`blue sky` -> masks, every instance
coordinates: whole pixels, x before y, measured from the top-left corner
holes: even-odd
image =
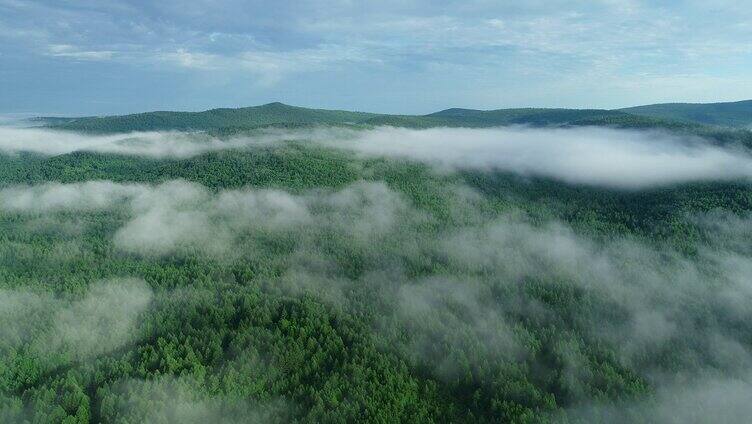
[[[110,114],[154,110],[190,110],[253,105],[276,101],[305,106],[399,113],[426,113],[450,107],[493,108],[531,106],[610,108],[667,101],[726,101],[752,98],[752,8],[746,0],[730,1],[547,0],[507,1],[347,0],[249,1],[231,0],[159,1],[69,0],[46,1],[0,0],[0,114]]]

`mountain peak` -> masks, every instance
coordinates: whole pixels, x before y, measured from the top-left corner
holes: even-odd
[[[478,113],[483,111],[474,109],[460,108],[451,108],[432,113],[426,116],[459,116],[464,115],[470,113]]]
[[[280,102],[272,102],[270,103],[264,104],[259,107],[268,108],[290,108],[294,107]]]

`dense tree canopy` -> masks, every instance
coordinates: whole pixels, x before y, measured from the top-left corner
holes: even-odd
[[[732,300],[739,276],[726,269],[752,255],[745,232],[752,207],[752,192],[747,181],[693,183],[638,190],[598,188],[491,170],[443,171],[415,161],[369,157],[301,142],[285,142],[251,148],[214,151],[186,158],[152,158],[81,151],[57,156],[0,153],[0,420],[4,422],[357,422],[568,422],[666,420],[667,386],[696,383],[706,374],[720,380],[739,371],[740,357],[752,347],[749,310]],[[631,126],[631,119],[617,113],[583,117]]]

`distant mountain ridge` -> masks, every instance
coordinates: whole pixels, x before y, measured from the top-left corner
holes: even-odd
[[[213,129],[253,127],[278,124],[330,124],[361,123],[377,114],[336,110],[313,109],[291,106],[276,102],[258,106],[239,108],[221,108],[198,112],[182,112],[160,111],[115,116],[87,117],[51,124],[53,128],[99,133],[110,133],[140,131],[183,130],[209,130]]]
[[[752,128],[752,99],[743,101],[715,103],[670,103],[647,105],[620,109],[620,111],[633,114],[711,125],[724,126],[740,128]]]
[[[452,108],[425,115],[394,115],[338,110],[316,109],[292,106],[277,102],[258,106],[239,108],[221,108],[198,112],[181,112],[161,111],[115,116],[71,118],[33,118],[40,122],[47,122],[48,128],[96,133],[115,133],[139,131],[151,131],[184,130],[229,132],[268,126],[335,125],[389,125],[402,127],[421,128],[444,126],[489,127],[519,124],[535,126],[564,125],[606,125],[643,128],[652,127],[666,127],[671,128],[702,125],[711,125],[735,128],[749,128],[752,124],[752,100],[729,103],[695,104],[674,103],[640,106],[615,110],[597,109],[525,108],[483,110]]]
[[[453,108],[430,114],[426,116],[456,122],[457,124],[465,123],[483,126],[492,125],[510,125],[515,124],[544,125],[570,123],[575,123],[581,120],[624,115],[620,112],[598,109],[572,109],[550,108],[523,108],[488,110],[480,110]]]

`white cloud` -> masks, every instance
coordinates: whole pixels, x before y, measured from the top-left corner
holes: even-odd
[[[622,106],[663,101],[737,100],[750,94],[750,44],[738,41],[750,38],[749,11],[729,1],[721,5],[687,0],[659,7],[639,1],[530,1],[523,4],[484,1],[446,2],[439,7],[429,1],[391,2],[351,2],[329,1],[278,2],[273,6],[257,1],[224,0],[218,3],[195,2],[191,5],[170,1],[149,5],[119,2],[77,4],[9,2],[0,18],[0,56],[39,54],[65,61],[114,61],[123,65],[122,72],[139,71],[139,77],[174,71],[190,93],[203,88],[202,97],[220,105],[224,101],[251,103],[259,97],[309,103],[311,94],[290,93],[303,87],[327,85],[332,89],[318,91],[319,103],[353,105],[352,98],[361,98],[358,108],[403,112],[426,111],[456,104],[488,108],[507,106]],[[679,88],[652,89],[661,79],[640,77],[646,73],[681,84]],[[624,89],[618,83],[627,79],[638,85],[636,90]],[[180,107],[200,108],[202,103],[194,99]],[[697,76],[693,79],[672,78],[680,74]],[[710,80],[724,82],[720,84],[704,85]],[[150,104],[166,104],[160,99]]]
[[[492,129],[441,128],[424,130],[381,128],[358,133],[353,141],[328,143],[366,154],[408,158],[451,167],[506,171],[525,175],[549,177],[570,183],[632,189],[699,181],[745,179],[752,177],[752,157],[745,151],[711,145],[696,139],[689,139],[658,132],[645,132],[596,128],[538,129],[519,127]]]
[[[185,158],[216,150],[252,148],[292,140],[308,140],[324,146],[352,150],[364,155],[406,158],[453,169],[464,168],[505,171],[527,176],[538,176],[552,178],[570,183],[617,188],[634,189],[702,181],[722,181],[752,178],[752,156],[744,149],[713,145],[704,140],[654,131],[637,131],[590,127],[551,129],[547,128],[508,127],[487,129],[441,128],[422,130],[381,127],[369,130],[352,130],[322,127],[297,131],[276,130],[258,131],[252,135],[220,140],[201,134],[179,133],[138,133],[121,135],[93,136],[36,129],[0,128],[0,151],[9,152],[29,151],[47,154],[61,154],[79,150],[163,158],[168,157]]]
[[[84,297],[76,300],[68,300],[55,297],[49,294],[23,290],[0,289],[0,335],[2,335],[2,347],[16,347],[26,344],[46,356],[66,355],[70,360],[78,360],[111,351],[134,339],[138,336],[136,329],[140,317],[146,310],[152,299],[152,291],[143,281],[131,279],[117,279],[93,283]]]
[[[117,397],[117,408],[107,411],[110,415],[103,417],[107,420],[137,422],[177,422],[189,424],[197,424],[211,422],[234,423],[250,423],[257,424],[290,420],[291,404],[280,398],[271,399],[264,402],[253,401],[246,397],[242,397],[236,392],[224,394],[209,390],[197,379],[186,376],[178,378],[165,376],[150,380],[124,379],[113,384],[114,393],[107,395]],[[150,408],[144,408],[143,404],[148,404]],[[211,392],[211,396],[206,395]]]
[[[68,185],[57,183],[50,183],[29,187],[10,187],[0,191],[0,208],[11,211],[34,211],[39,212],[72,210],[93,211],[107,209],[143,192],[143,187],[135,184],[116,184],[109,181],[89,181],[76,185]]]
[[[285,50],[245,50],[231,54],[222,54],[193,51],[181,47],[176,51],[159,54],[160,59],[168,63],[172,63],[184,68],[207,71],[231,71],[249,73],[259,77],[258,84],[270,87],[291,74],[319,71],[346,64],[370,62],[379,63],[376,59],[372,58],[361,49],[335,45],[320,45],[314,48]],[[216,38],[213,34],[210,38]]]
[[[291,72],[308,72],[311,65],[342,63],[342,56],[356,50],[358,62],[393,63],[409,58],[416,64],[426,60],[484,67],[489,62],[497,63],[493,47],[507,47],[543,55],[569,55],[590,64],[602,61],[606,57],[618,55],[620,66],[634,66],[636,58],[652,57],[650,65],[663,67],[678,60],[699,66],[713,56],[722,59],[731,54],[750,53],[750,46],[737,42],[750,34],[745,19],[749,14],[744,9],[729,5],[714,9],[698,2],[684,2],[677,6],[649,7],[635,1],[607,1],[597,2],[531,2],[525,5],[506,5],[480,1],[459,5],[449,4],[439,9],[428,2],[420,1],[407,4],[366,2],[356,7],[348,2],[326,2],[282,3],[270,8],[257,2],[241,6],[235,0],[191,7],[171,2],[146,8],[114,3],[75,8],[48,4],[9,3],[7,7],[16,19],[0,23],[0,36],[36,30],[35,36],[25,38],[36,44],[42,44],[49,55],[78,60],[102,60],[118,58],[132,63],[135,57],[142,63],[173,63],[179,67],[233,71],[239,63],[251,68],[265,64]],[[724,31],[702,24],[704,20],[725,20]],[[51,22],[41,31],[31,24],[41,15]],[[271,43],[270,33],[283,35],[282,39],[295,41]],[[84,34],[75,30],[84,22],[92,29]],[[230,28],[219,26],[222,21],[229,22]],[[452,54],[462,48],[464,55]],[[420,55],[431,52],[431,59]]]
[[[64,154],[76,151],[87,151],[116,154],[133,155],[162,158],[167,157],[185,158],[211,151],[247,147],[262,144],[270,141],[269,137],[228,141],[226,142],[200,134],[172,132],[151,132],[97,136],[90,136],[64,131],[53,131],[36,128],[18,128],[0,127],[0,153],[32,152],[50,155]]]
[[[283,238],[294,233],[302,240],[323,229],[338,232],[346,232],[352,243],[367,245],[391,230],[398,217],[407,207],[399,196],[380,183],[357,183],[335,192],[312,192],[297,196],[280,190],[227,190],[214,195],[201,185],[180,180],[174,180],[155,186],[97,181],[69,184],[50,183],[29,187],[11,187],[0,190],[0,209],[18,213],[39,215],[69,211],[87,212],[125,209],[130,217],[115,231],[113,238],[114,244],[124,251],[149,255],[161,255],[187,251],[199,251],[219,257],[238,253],[236,248],[248,234],[262,235],[268,233]]]
[[[571,415],[589,422],[631,423],[643,417],[650,417],[651,421],[669,424],[714,422],[721,423],[736,423],[746,421],[752,413],[752,403],[748,402],[752,394],[752,376],[749,372],[733,377],[713,375],[702,378],[690,378],[683,382],[659,387],[653,399],[634,403],[622,402],[614,405],[600,404],[587,405],[573,411]]]
[[[74,46],[65,44],[54,44],[49,46],[48,47],[48,55],[56,57],[63,57],[78,60],[102,61],[112,59],[115,52],[106,50],[82,50]]]

